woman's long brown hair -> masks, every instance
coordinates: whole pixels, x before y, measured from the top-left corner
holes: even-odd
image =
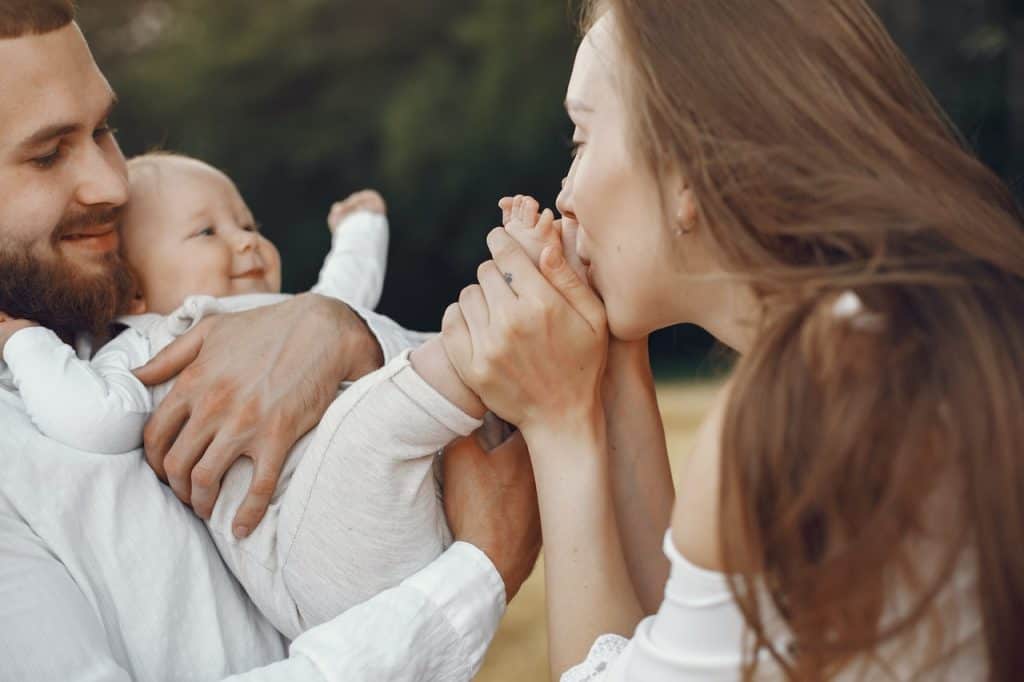
[[[765,310],[756,341],[737,367],[722,437],[722,545],[733,588],[749,626],[748,679],[768,653],[793,680],[817,680],[860,669],[867,662],[894,666],[900,677],[927,675],[956,654],[960,628],[980,620],[981,662],[991,680],[1010,682],[1024,671],[1024,231],[1019,210],[1006,186],[973,156],[870,8],[861,0],[610,0],[597,4],[612,11],[624,58],[623,88],[634,109],[635,144],[654,169],[680,168],[698,198],[700,220],[727,269],[753,286]],[[772,623],[780,617],[793,641],[781,648]],[[958,615],[957,587],[969,575],[968,604]]]

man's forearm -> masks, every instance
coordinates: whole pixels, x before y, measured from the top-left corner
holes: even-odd
[[[385,359],[382,344],[366,320],[355,310],[340,300],[318,294],[307,294],[318,308],[334,320],[338,330],[338,338],[349,361],[343,375],[338,377],[338,381],[354,381],[383,366]]]

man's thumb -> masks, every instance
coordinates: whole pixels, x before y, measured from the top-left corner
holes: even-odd
[[[133,371],[135,375],[146,386],[157,386],[177,376],[197,358],[201,350],[205,339],[204,328],[196,327],[177,339],[161,351],[145,365]]]

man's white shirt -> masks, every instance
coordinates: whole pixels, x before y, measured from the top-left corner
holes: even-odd
[[[0,368],[0,587],[0,682],[44,681],[221,680],[320,682],[324,680],[468,680],[476,673],[505,608],[504,585],[489,559],[471,544],[456,543],[434,563],[391,590],[298,637],[290,646],[262,617],[223,564],[205,526],[158,480],[140,456],[115,457],[78,451],[43,437],[29,420],[19,397]],[[387,361],[423,338],[372,312],[359,311],[377,336]]]

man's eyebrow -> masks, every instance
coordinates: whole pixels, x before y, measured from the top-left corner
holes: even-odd
[[[579,111],[587,113],[592,113],[593,109],[578,99],[570,98],[565,100],[564,105],[567,111],[571,112],[575,111]]]
[[[57,123],[41,129],[22,142],[19,146],[23,149],[34,148],[61,137],[78,132],[82,129],[81,124],[75,123]],[[118,102],[117,95],[111,92],[111,99],[101,119],[101,122],[106,121],[111,115]]]

